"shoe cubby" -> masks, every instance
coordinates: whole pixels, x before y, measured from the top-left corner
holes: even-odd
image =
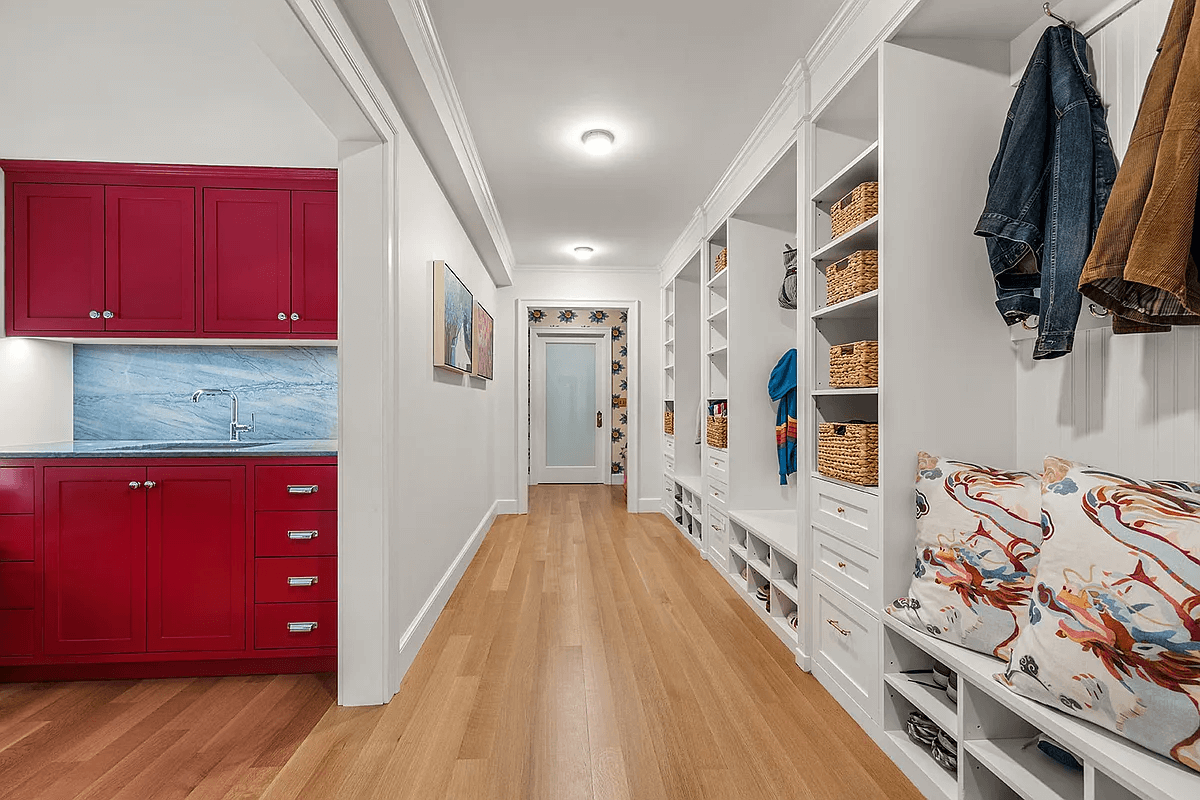
[[[785,594],[795,602],[798,602],[799,593],[797,561],[776,548],[772,548],[771,571],[771,581]]]
[[[789,617],[798,619],[799,609],[796,600],[780,588],[780,584],[772,581],[771,588],[771,604],[769,612],[772,623],[781,639],[794,645],[798,639],[798,628],[793,628]]]
[[[738,554],[739,553],[730,547],[728,562],[727,560],[729,578],[732,583],[743,592],[748,592],[749,576],[749,569],[748,564],[744,557]]]
[[[747,545],[748,559],[753,567],[765,577],[770,577],[770,566],[771,550],[770,545],[752,533],[747,534]]]

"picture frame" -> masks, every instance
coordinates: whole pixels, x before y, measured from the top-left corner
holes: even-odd
[[[446,262],[439,260],[433,262],[433,365],[437,368],[470,375],[472,371],[475,302],[472,293]]]
[[[494,319],[479,303],[475,303],[474,308],[472,374],[485,380],[492,380],[494,376]]]

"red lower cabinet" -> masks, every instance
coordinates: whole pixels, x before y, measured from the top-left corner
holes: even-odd
[[[260,604],[255,606],[255,647],[261,650],[307,648],[324,648],[335,647],[337,643],[337,604],[330,602]]]
[[[43,482],[45,495],[44,644],[46,654],[120,654],[146,651],[146,496],[141,487],[145,479],[145,467],[55,467],[45,469]]]
[[[157,652],[242,650],[245,646],[246,588],[246,543],[245,468],[240,466],[188,467],[156,467],[147,471],[148,535],[148,650]]]

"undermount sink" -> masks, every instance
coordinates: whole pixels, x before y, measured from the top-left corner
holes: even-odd
[[[275,444],[275,442],[251,441],[178,441],[174,442],[154,442],[105,448],[109,451],[179,451],[186,450],[191,451],[232,450],[252,448]]]

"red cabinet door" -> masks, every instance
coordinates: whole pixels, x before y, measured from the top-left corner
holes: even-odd
[[[205,189],[203,221],[204,235],[203,262],[204,301],[203,332],[221,334],[260,333],[290,333],[291,233],[291,191],[281,190]]]
[[[17,183],[13,186],[12,231],[12,317],[8,324],[13,333],[61,333],[101,331],[104,327],[104,186]]]
[[[106,186],[105,308],[114,316],[106,320],[106,331],[194,332],[196,328],[196,230],[195,189],[188,187],[154,187]]]
[[[242,650],[245,646],[247,529],[246,525],[245,468],[240,466],[155,467],[147,470],[148,547],[147,600],[148,648],[149,652]]]
[[[134,467],[47,467],[44,472],[45,519],[44,524],[44,649],[47,654],[109,654],[145,652],[146,648],[146,492],[142,487],[147,470]]]
[[[337,334],[338,295],[337,192],[312,192],[294,191],[292,195],[292,244],[291,329],[294,334]]]

